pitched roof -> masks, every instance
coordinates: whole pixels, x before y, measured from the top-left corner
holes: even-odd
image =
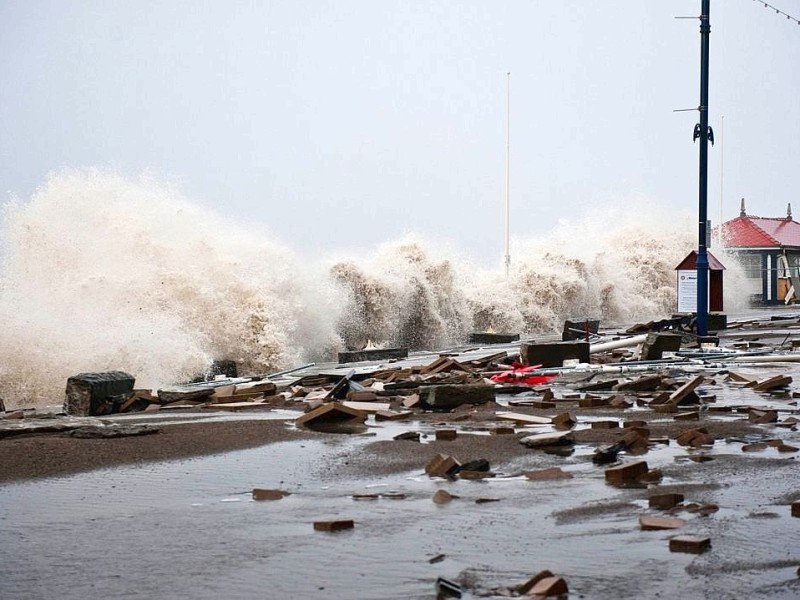
[[[697,268],[696,264],[697,260],[697,250],[692,250],[674,270],[693,270]],[[707,251],[707,258],[709,266],[709,270],[714,271],[718,271],[725,270],[725,268],[713,254],[709,251]]]
[[[725,243],[727,247],[741,248],[788,247],[800,247],[800,223],[788,218],[766,218],[751,216],[741,216],[726,222],[722,226]]]

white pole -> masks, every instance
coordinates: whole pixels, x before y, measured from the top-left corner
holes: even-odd
[[[505,252],[504,259],[506,280],[509,276],[510,264],[511,260],[509,246],[509,180],[510,146],[510,72],[507,72],[507,104],[506,127],[506,149],[505,172],[505,229],[504,244]]]
[[[723,211],[723,194],[724,172],[724,115],[721,116],[720,141],[720,188],[719,211],[719,220],[718,224],[719,238],[718,242],[720,246],[723,246],[723,238],[724,238],[722,229],[723,217],[722,215]]]

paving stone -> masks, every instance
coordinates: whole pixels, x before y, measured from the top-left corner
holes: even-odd
[[[354,528],[354,520],[331,520],[329,521],[315,521],[313,524],[314,530],[321,531],[335,532]]]
[[[649,507],[664,510],[669,510],[673,508],[684,501],[684,495],[679,493],[667,493],[663,494],[656,494],[649,496]]]
[[[605,470],[605,478],[606,482],[615,485],[620,485],[628,483],[636,482],[638,478],[646,474],[649,469],[646,461],[634,461],[610,468]]]

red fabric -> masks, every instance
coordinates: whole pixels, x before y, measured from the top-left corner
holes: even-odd
[[[491,380],[498,383],[509,383],[534,385],[546,383],[556,377],[556,375],[533,375],[534,372],[541,367],[541,365],[525,366],[515,361],[506,373],[497,374],[491,377]]]

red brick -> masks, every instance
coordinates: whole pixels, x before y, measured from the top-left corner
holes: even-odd
[[[792,517],[800,517],[800,501],[796,501],[791,504],[791,513]]]
[[[566,479],[574,478],[572,474],[556,467],[534,471],[528,471],[524,473],[529,480],[536,481],[544,481]]]
[[[445,440],[446,441],[453,440],[457,438],[457,431],[454,429],[437,429],[435,432],[436,440],[439,441]]]
[[[614,421],[608,420],[606,421],[598,421],[591,423],[591,429],[614,429],[619,427],[619,421]]]
[[[663,510],[668,510],[683,502],[684,500],[684,495],[679,493],[669,493],[665,494],[657,494],[649,497],[649,504],[650,508],[655,508]]]
[[[456,468],[460,466],[460,462],[451,456],[448,455],[438,454],[426,465],[425,472],[430,476],[449,477]]]

